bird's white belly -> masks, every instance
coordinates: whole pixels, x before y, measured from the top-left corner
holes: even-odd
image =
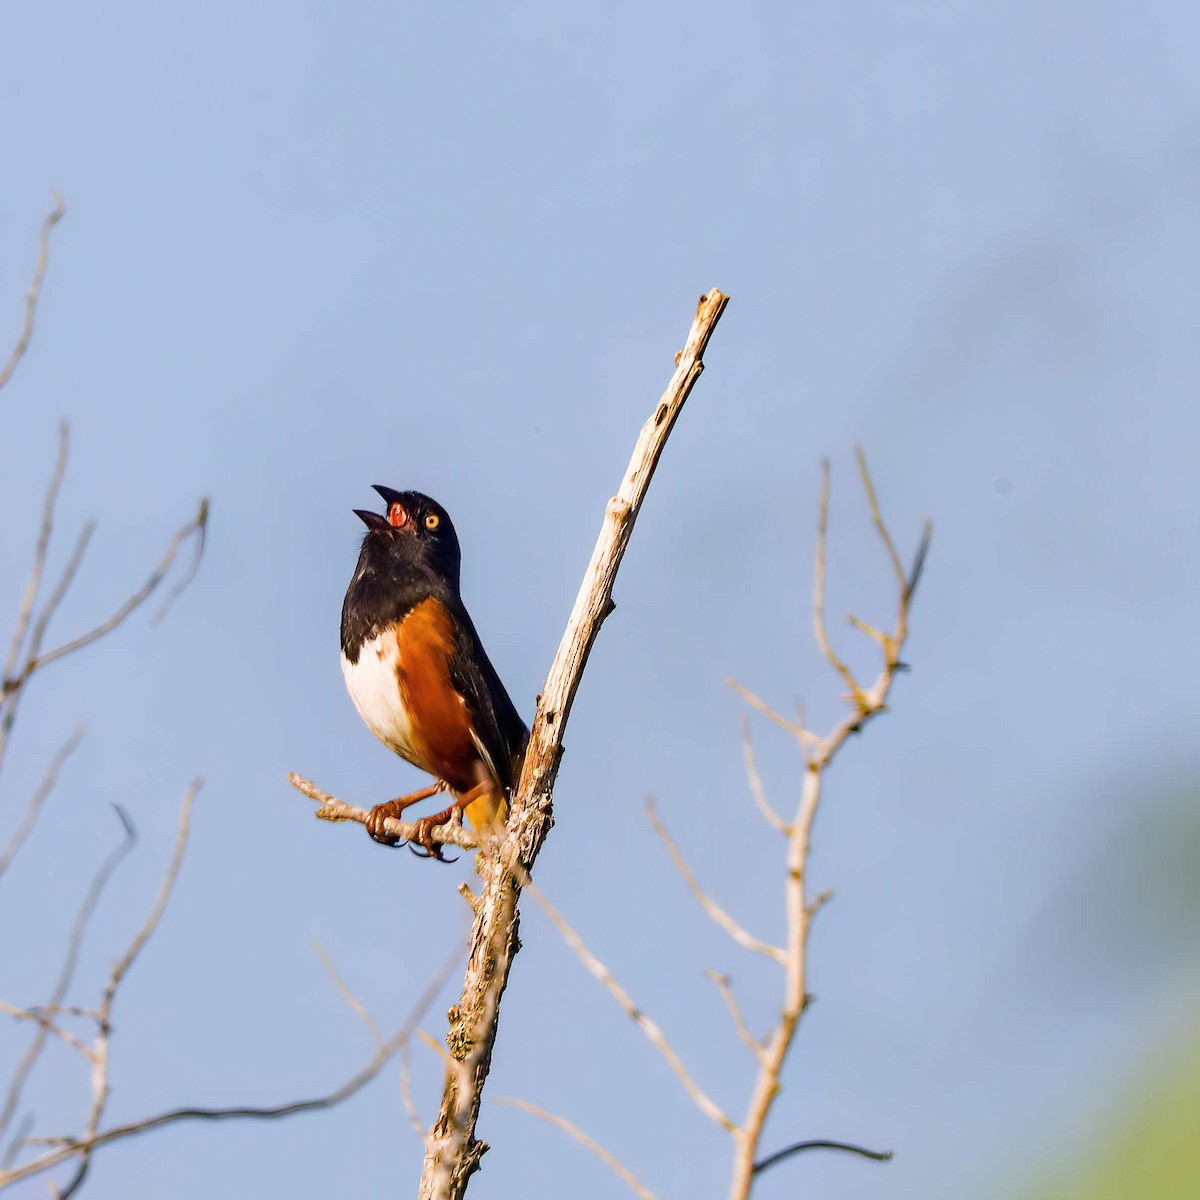
[[[362,645],[357,662],[351,663],[343,652],[341,659],[343,675],[351,698],[359,714],[372,733],[397,754],[418,765],[413,745],[411,724],[401,696],[399,676],[399,649],[394,632],[385,632]]]

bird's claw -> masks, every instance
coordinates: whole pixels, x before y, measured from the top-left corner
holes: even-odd
[[[432,858],[443,863],[452,863],[458,861],[457,857],[449,859],[441,852],[445,844],[432,838],[432,830],[446,821],[446,813],[420,818],[415,824],[415,833],[408,843],[409,850],[419,858]]]
[[[402,840],[398,837],[386,832],[384,824],[390,817],[399,817],[399,813],[392,808],[392,802],[375,805],[370,811],[364,824],[367,831],[372,840],[379,844],[391,847],[397,846]]]

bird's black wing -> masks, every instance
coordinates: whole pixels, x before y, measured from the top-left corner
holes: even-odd
[[[457,631],[457,647],[450,664],[450,678],[454,687],[465,700],[479,746],[503,787],[509,789],[516,785],[528,736],[528,731],[484,650],[474,626],[460,600],[452,605]]]

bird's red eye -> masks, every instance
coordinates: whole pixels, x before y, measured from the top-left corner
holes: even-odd
[[[387,517],[388,523],[394,527],[399,528],[405,525],[408,521],[408,514],[402,505],[398,502],[393,502],[389,507]]]

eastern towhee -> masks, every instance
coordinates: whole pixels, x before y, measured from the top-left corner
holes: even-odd
[[[436,778],[436,784],[373,807],[366,824],[372,839],[394,846],[398,840],[382,831],[385,818],[399,817],[408,806],[445,790],[455,798],[445,811],[419,819],[416,841],[432,856],[442,859],[440,844],[431,840],[431,830],[459,811],[477,828],[507,819],[507,795],[518,777],[528,732],[484,650],[459,593],[461,551],[454,527],[445,509],[424,494],[375,486],[387,506],[386,515],[354,509],[368,528],[343,606],[341,625],[341,664],[349,693],[366,726],[393,751]]]

